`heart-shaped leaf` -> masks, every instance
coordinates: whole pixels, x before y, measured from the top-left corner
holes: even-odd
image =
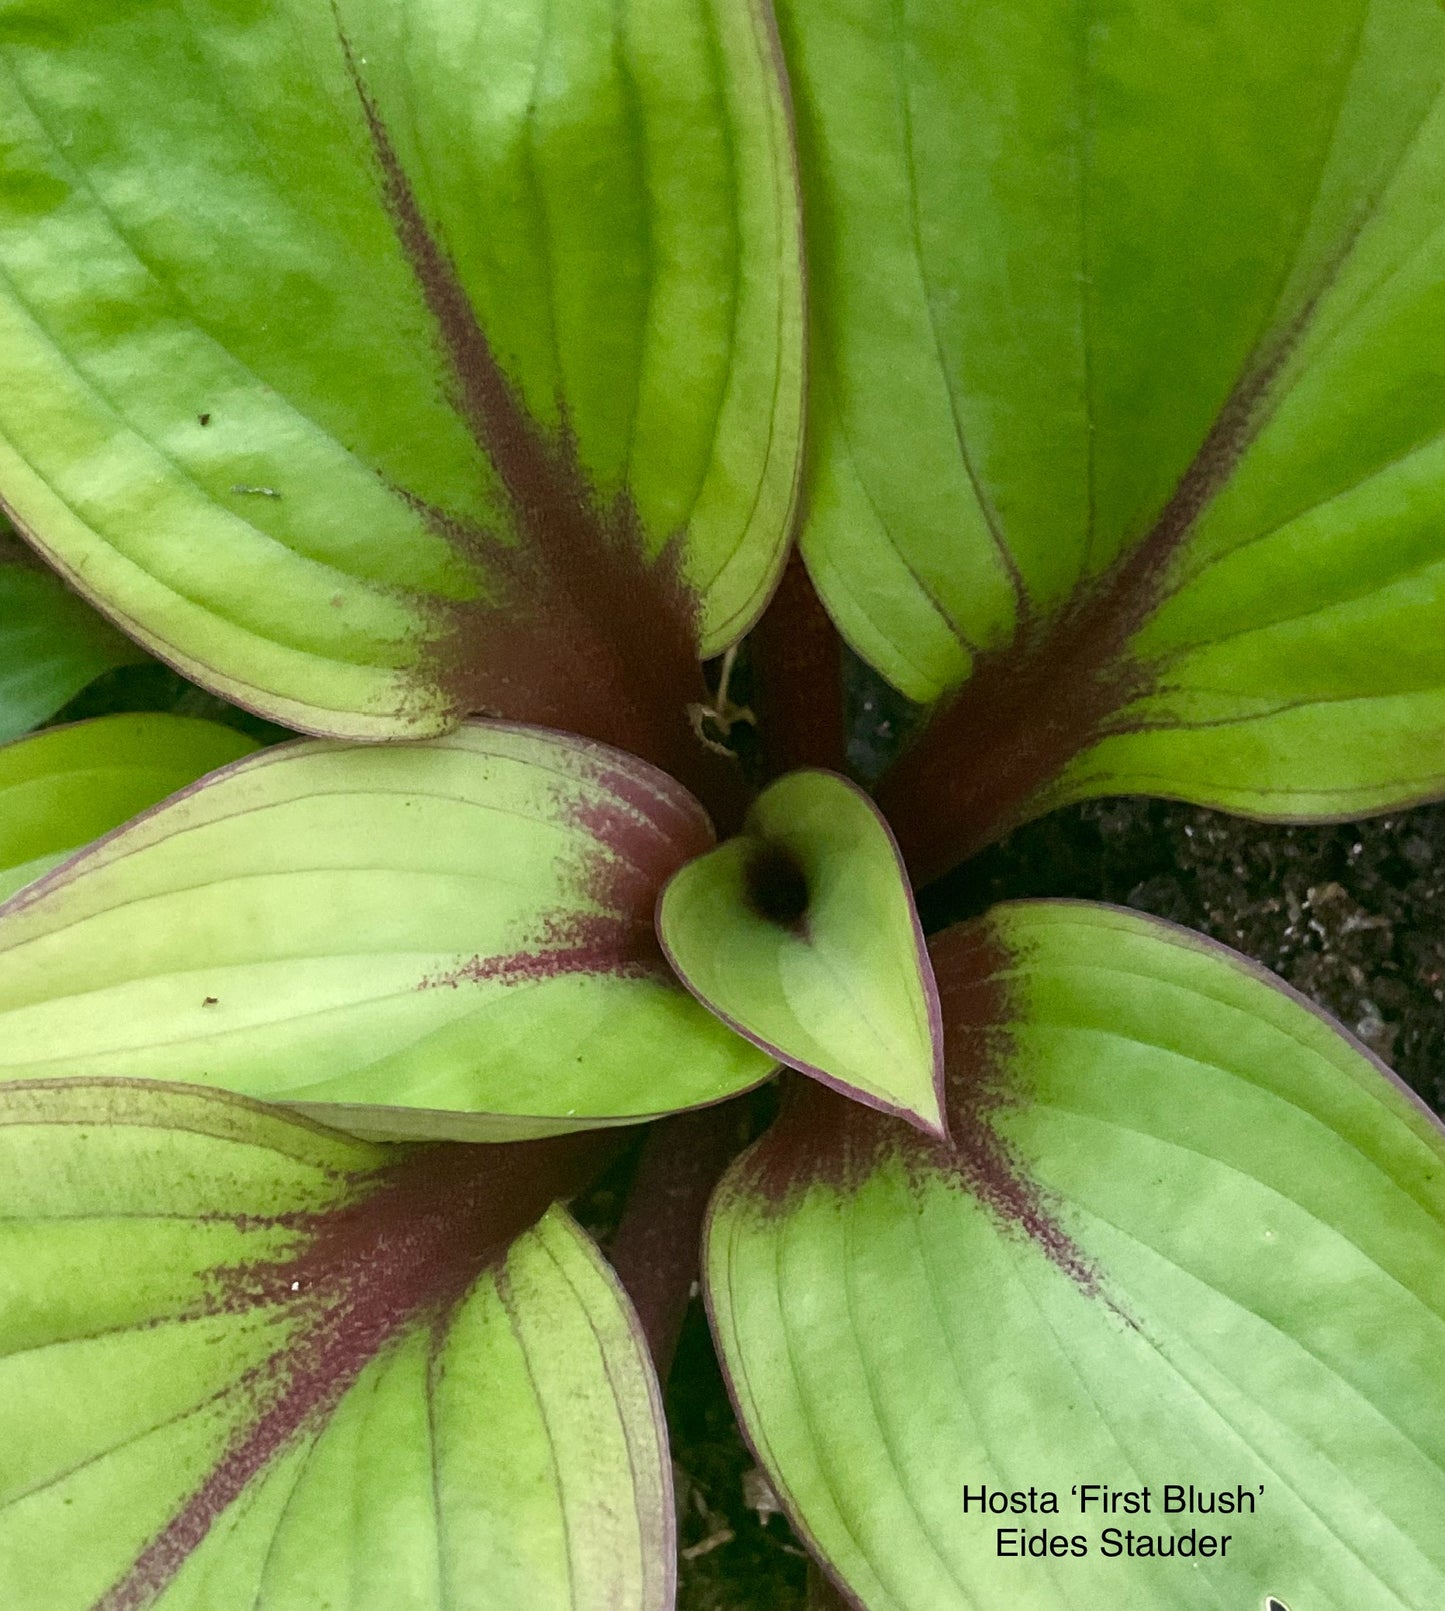
[[[708,1286],[718,1339],[749,1434],[788,1510],[866,1611],[1113,1611],[1123,1605],[1195,1611],[1261,1607],[1267,1594],[1315,1611],[1416,1611],[1445,1603],[1445,1140],[1437,1122],[1363,1050],[1268,975],[1212,943],[1135,914],[1061,902],[1010,906],[933,941],[948,1046],[951,1149],[814,1088],[724,1179],[708,1232]],[[1245,1498],[1234,1513],[1185,1511],[1188,1487]],[[1151,1498],[1106,1508],[1103,1489]]]
[[[592,1244],[550,1198],[593,1137],[492,1148],[378,1149],[221,1094],[109,1081],[7,1087],[0,1096],[0,1602],[10,1611],[303,1611],[328,1606],[384,1611],[666,1611],[671,1604],[672,1507],[655,1382],[626,1300]]]
[[[293,1104],[326,1104],[326,1119],[368,1135],[498,1139],[593,1126],[716,1101],[766,1077],[773,1063],[707,1013],[676,983],[655,942],[652,915],[659,890],[676,867],[712,844],[708,820],[685,790],[643,763],[595,744],[504,724],[474,724],[438,741],[381,747],[316,742],[281,745],[225,770],[105,840],[0,907],[0,1078],[103,1075],[201,1082]]]
[[[0,901],[64,861],[71,853],[210,771],[245,756],[257,747],[253,741],[220,724],[162,714],[132,714],[107,717],[50,730],[0,748]]]
[[[579,730],[650,752],[684,744],[697,660],[740,637],[760,608],[785,553],[800,442],[802,322],[796,187],[782,81],[764,7],[692,0],[622,7],[585,0],[491,3],[285,0],[266,6],[172,0],[120,8],[85,0],[16,0],[0,16],[0,122],[7,156],[0,194],[0,491],[26,534],[130,632],[204,685],[293,726],[345,736],[422,735],[477,709]]]
[[[936,1133],[943,1133],[943,1058],[934,979],[907,879],[888,826],[865,794],[839,775],[803,770],[776,781],[759,796],[741,835],[678,870],[658,906],[658,931],[676,974],[706,1006],[774,1057],[873,1107],[910,1117]]]
[[[5,562],[4,535],[0,533],[0,744],[18,737],[52,716],[100,674],[145,656],[49,572]]]
[[[954,699],[881,798],[915,871],[929,877],[1020,818],[1087,795],[1149,791],[1268,816],[1357,814],[1445,791],[1445,329],[1439,195],[1445,182],[1445,19],[1436,0],[1118,0],[1025,0],[1005,6],[782,0],[781,27],[799,109],[815,333],[805,554],[827,605],[858,650],[915,700]]]

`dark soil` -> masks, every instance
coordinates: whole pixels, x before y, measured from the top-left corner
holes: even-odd
[[[1430,806],[1355,823],[1307,826],[1259,824],[1168,802],[1130,799],[1088,803],[1031,824],[924,893],[925,919],[933,926],[977,913],[1002,898],[1070,896],[1120,903],[1199,930],[1259,960],[1337,1017],[1438,1109],[1445,1108],[1445,806]]]

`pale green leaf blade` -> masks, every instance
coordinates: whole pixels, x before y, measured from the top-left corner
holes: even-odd
[[[351,737],[433,733],[478,708],[579,727],[629,715],[618,689],[654,671],[664,683],[740,636],[759,610],[782,560],[794,494],[801,416],[801,277],[795,177],[777,54],[762,6],[683,0],[380,3],[369,0],[239,7],[222,0],[115,8],[89,0],[17,0],[0,17],[0,120],[8,151],[0,192],[0,491],[25,532],[133,635],[200,683],[296,727]],[[591,675],[551,665],[556,636],[571,633]]]
[[[1262,1606],[1267,1595],[1318,1611],[1418,1611],[1445,1598],[1445,1391],[1438,1366],[1445,1337],[1445,1139],[1436,1120],[1344,1034],[1263,971],[1200,937],[1114,908],[1023,902],[933,941],[949,1049],[951,1150],[821,1093],[785,1115],[721,1185],[708,1236],[708,1287],[719,1343],[748,1432],[791,1514],[867,1611],[1104,1611],[1135,1604],[1199,1611]],[[1166,1484],[1255,1495],[1253,1512],[1165,1513]],[[1074,1484],[1152,1495],[1148,1512],[1081,1510]],[[1000,1528],[1084,1539],[1084,1553],[1031,1555]],[[1194,1555],[1132,1552],[1124,1533],[1170,1541],[1195,1532]],[[1024,1494],[1021,1509],[965,1509],[965,1489]],[[1027,1498],[1029,1487],[1056,1494],[1058,1514]],[[1201,1554],[1198,1535],[1231,1541]]]
[[[216,723],[164,714],[140,713],[104,717],[50,730],[0,748],[0,901],[86,845],[209,772],[252,753],[258,746],[244,735]]]
[[[909,1117],[936,1133],[942,1133],[943,1056],[936,988],[905,872],[886,823],[863,791],[836,774],[802,770],[781,778],[764,790],[749,813],[742,835],[682,867],[669,882],[658,905],[658,932],[669,960],[683,982],[714,1013],[780,1061],[881,1110]]]
[[[547,1209],[548,1181],[565,1179],[568,1142],[492,1148],[379,1149],[219,1094],[118,1082],[68,1082],[0,1090],[0,1588],[7,1611],[308,1611],[664,1611],[671,1605],[672,1507],[655,1381],[626,1299],[593,1245],[560,1208]]]
[[[1273,5],[1030,0],[1007,8],[859,0],[820,9],[784,0],[780,21],[798,103],[813,285],[815,417],[802,545],[825,602],[858,650],[913,699],[951,701],[884,801],[918,873],[927,878],[1022,818],[1087,795],[1128,791],[1173,795],[1266,816],[1345,816],[1445,790],[1445,452],[1442,190],[1445,186],[1445,17],[1431,0],[1293,0]],[[936,818],[932,830],[905,820],[914,797]]]
[[[15,739],[56,714],[66,703],[103,672],[144,658],[142,652],[116,632],[50,573],[5,561],[0,551],[0,743]]]
[[[712,1017],[676,983],[657,948],[651,921],[658,892],[677,865],[711,845],[708,819],[684,789],[645,764],[604,747],[524,727],[474,723],[441,740],[380,747],[314,742],[278,746],[217,774],[102,842],[0,908],[0,1078],[112,1076],[198,1082],[321,1110],[327,1120],[369,1135],[496,1139],[621,1122],[722,1099],[766,1077],[772,1062]]]

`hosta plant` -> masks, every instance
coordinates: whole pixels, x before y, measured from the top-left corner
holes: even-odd
[[[0,1048],[0,1607],[14,1611],[661,1611],[675,1595],[674,1505],[659,1389],[696,1264],[743,1430],[818,1568],[818,1601],[877,1610],[1428,1611],[1445,1603],[1445,1149],[1439,1124],[1362,1046],[1263,971],[1201,937],[1113,907],[1028,901],[925,935],[912,892],[1028,818],[1095,795],[1148,792],[1265,818],[1346,818],[1445,795],[1445,21],[1433,0],[779,0],[146,0],[0,0],[0,497],[20,538],[0,572]],[[301,737],[264,745],[194,714],[115,715],[27,734],[102,670],[144,655]],[[880,779],[849,772],[842,643],[920,709],[902,753]],[[604,1255],[568,1209],[610,1168],[631,1190]],[[1161,1513],[1164,1485],[1259,1496],[1234,1518]],[[1148,1511],[1078,1514],[1087,1485],[1156,1497]]]

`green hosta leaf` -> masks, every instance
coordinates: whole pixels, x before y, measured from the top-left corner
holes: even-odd
[[[1014,819],[1087,794],[1161,792],[1263,815],[1349,815],[1445,790],[1445,237],[1437,230],[1445,169],[1445,19],[1434,0],[1224,0],[1202,7],[1183,0],[1028,0],[1007,7],[857,0],[821,7],[784,0],[780,18],[799,108],[814,294],[816,415],[803,546],[823,597],[856,648],[915,700],[958,696],[935,741],[903,767],[885,806],[918,870],[928,875]],[[901,826],[913,796],[926,799],[935,825]]]
[[[372,0],[102,4],[87,0],[13,0],[0,16],[0,120],[6,152],[0,195],[0,491],[29,535],[132,633],[201,683],[297,727],[353,737],[429,734],[480,708],[629,739],[662,721],[638,690],[657,679],[678,732],[697,650],[712,654],[747,630],[782,560],[792,503],[801,416],[801,280],[795,185],[782,84],[763,7],[706,1]]]
[[[440,1147],[390,1153],[225,1096],[113,1081],[11,1087],[0,1093],[0,1595],[6,1611],[384,1611],[665,1611],[670,1605],[672,1510],[654,1380],[625,1298],[592,1244],[561,1209],[545,1210],[579,1139],[499,1148]]]
[[[71,853],[204,774],[254,751],[256,743],[233,730],[210,722],[160,714],[128,714],[103,718],[50,730],[0,749],[0,901],[66,859]]]
[[[99,675],[116,667],[142,659],[144,654],[107,624],[50,573],[6,562],[0,551],[0,744],[20,736],[50,717]]]
[[[64,870],[0,908],[0,1078],[103,1075],[203,1082],[286,1103],[328,1104],[324,1117],[370,1135],[493,1139],[614,1122],[718,1100],[767,1076],[772,1062],[715,1020],[676,984],[657,947],[651,920],[659,889],[678,865],[712,843],[706,816],[682,788],[637,760],[583,741],[500,724],[473,724],[442,740],[383,747],[316,742],[277,746],[201,784],[82,854]]]
[[[774,1057],[874,1107],[912,1117],[934,1131],[942,1132],[942,1049],[933,976],[907,880],[889,830],[868,797],[838,775],[805,770],[782,778],[763,792],[749,814],[744,833],[677,871],[658,907],[658,930],[670,962],[684,982],[710,1009]]]
[[[1086,904],[1023,903],[933,941],[949,1053],[951,1149],[821,1092],[790,1113],[729,1173],[714,1204],[707,1271],[717,1335],[749,1433],[791,1512],[867,1611],[1112,1611],[1123,1605],[1195,1611],[1261,1607],[1268,1593],[1311,1611],[1414,1611],[1445,1603],[1445,1281],[1445,1137],[1412,1096],[1310,1006],[1231,952],[1154,920]],[[1232,1535],[1224,1555],[1104,1557],[1105,1526],[1149,1536]],[[1165,1484],[1255,1494],[1255,1515],[1162,1514]],[[1000,1558],[999,1527],[1085,1538],[1087,1556]],[[1072,1485],[1151,1491],[1149,1514],[1080,1514]],[[1059,1515],[980,1514],[977,1494],[1033,1488],[1058,1494]]]

